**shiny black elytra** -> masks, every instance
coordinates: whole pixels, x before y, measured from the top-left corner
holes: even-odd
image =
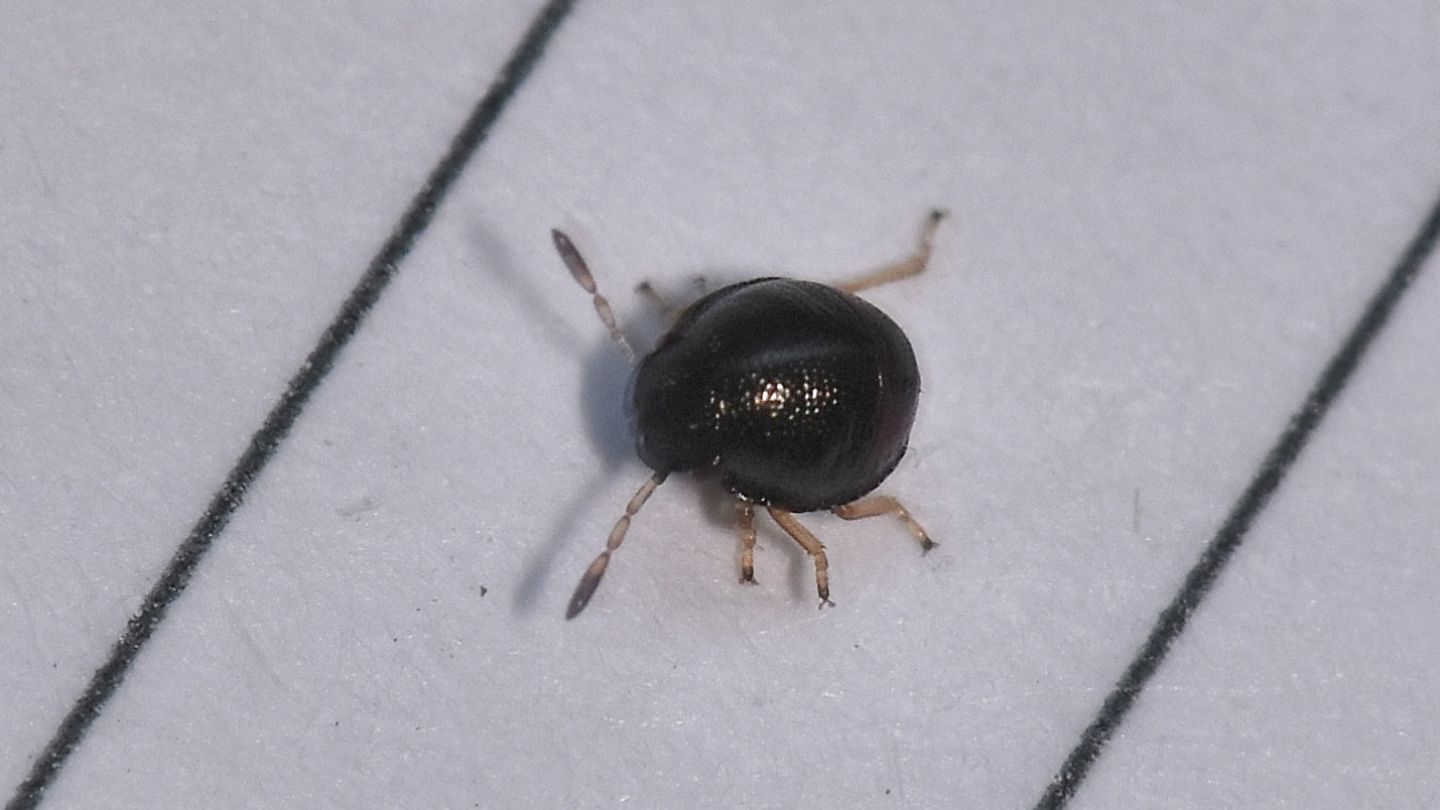
[[[905,451],[918,400],[920,377],[911,346],[897,325],[879,309],[857,297],[825,284],[769,277],[727,287],[701,298],[679,318],[654,351],[639,363],[632,389],[638,455],[654,471],[679,472],[714,466],[724,488],[751,502],[802,513],[851,502],[874,489],[894,468]]]
[[[704,296],[681,312],[653,352],[640,359],[630,389],[638,455],[655,472],[630,501],[602,551],[585,572],[568,606],[567,619],[584,609],[636,513],[671,472],[714,470],[725,488],[736,496],[742,543],[741,582],[753,583],[754,507],[758,503],[813,557],[821,607],[829,603],[828,560],[821,542],[793,516],[798,513],[828,509],[846,520],[892,513],[904,521],[927,552],[935,544],[896,498],[885,496],[863,498],[888,477],[905,453],[920,391],[920,374],[908,339],[888,316],[853,293],[922,272],[929,258],[933,233],[945,213],[936,209],[927,218],[917,250],[905,260],[875,270],[849,283],[831,285],[781,278],[763,278],[728,286]],[[633,361],[636,357],[573,242],[558,230],[552,232],[555,246],[576,280],[592,295],[598,315],[615,341]]]

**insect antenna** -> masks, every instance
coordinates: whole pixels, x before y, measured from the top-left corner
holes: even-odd
[[[552,236],[555,247],[576,282],[591,295],[597,314],[607,330],[611,339],[618,345],[633,364],[637,359],[637,354],[619,327],[609,302],[598,290],[596,283],[586,263],[569,237],[558,229],[552,229]]]
[[[595,559],[586,570],[576,588],[569,603],[566,613],[566,619],[572,619],[584,609],[596,590],[609,562],[610,557],[620,546],[629,528],[632,519],[658,487],[664,482],[669,473],[657,472],[643,484],[625,507],[625,513],[617,522],[608,537],[605,548]]]

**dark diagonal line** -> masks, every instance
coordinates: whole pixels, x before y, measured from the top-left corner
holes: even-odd
[[[1186,578],[1175,598],[1160,614],[1150,634],[1036,805],[1036,810],[1059,810],[1069,801],[1181,633],[1245,537],[1249,527],[1271,497],[1339,393],[1344,389],[1354,370],[1435,247],[1440,230],[1440,199],[1340,348],[1326,367],[1220,528]]]
[[[180,546],[101,666],[55,732],[8,803],[9,810],[35,807],[112,695],[174,601],[181,595],[206,552],[242,503],[244,494],[270,461],[307,403],[398,269],[473,154],[484,141],[514,93],[541,58],[546,45],[573,5],[574,0],[552,0],[543,8],[425,182],[316,345],[288,385],[194,527]]]

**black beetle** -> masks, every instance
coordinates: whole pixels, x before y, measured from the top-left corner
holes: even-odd
[[[945,212],[936,209],[927,217],[917,249],[910,257],[846,283],[831,285],[781,278],[762,278],[728,286],[705,295],[682,311],[654,351],[639,360],[630,388],[638,455],[655,472],[632,498],[601,553],[586,570],[567,608],[567,619],[584,609],[638,510],[670,473],[710,469],[718,473],[722,485],[736,496],[742,542],[741,581],[753,583],[754,505],[759,504],[813,558],[820,605],[830,604],[826,554],[820,541],[794,517],[798,513],[828,509],[845,520],[893,513],[906,524],[927,552],[935,544],[895,497],[865,497],[891,473],[905,453],[920,391],[920,377],[912,349],[902,330],[879,309],[857,297],[855,292],[922,272],[929,258],[932,237]],[[636,357],[576,247],[562,231],[552,230],[554,245],[577,282],[592,295],[595,308],[612,337],[633,361]]]

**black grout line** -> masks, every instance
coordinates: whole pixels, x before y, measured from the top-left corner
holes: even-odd
[[[1440,238],[1440,200],[1436,201],[1426,220],[1339,349],[1326,367],[1220,528],[1187,575],[1177,595],[1160,614],[1150,634],[1048,786],[1034,810],[1058,810],[1066,806],[1141,693],[1164,660],[1175,640],[1182,634],[1193,611],[1198,608],[1245,537],[1254,519],[1264,508],[1337,396],[1346,386],[1367,349],[1382,330],[1396,305],[1418,274]]]
[[[171,605],[182,593],[205,554],[243,501],[244,493],[264,469],[335,362],[431,220],[432,216],[517,90],[541,58],[546,45],[574,5],[574,0],[550,0],[540,11],[517,46],[393,230],[260,427],[216,494],[149,592],[139,612],[131,618],[103,665],[96,672],[7,804],[7,810],[37,807],[45,792],[114,693]]]

